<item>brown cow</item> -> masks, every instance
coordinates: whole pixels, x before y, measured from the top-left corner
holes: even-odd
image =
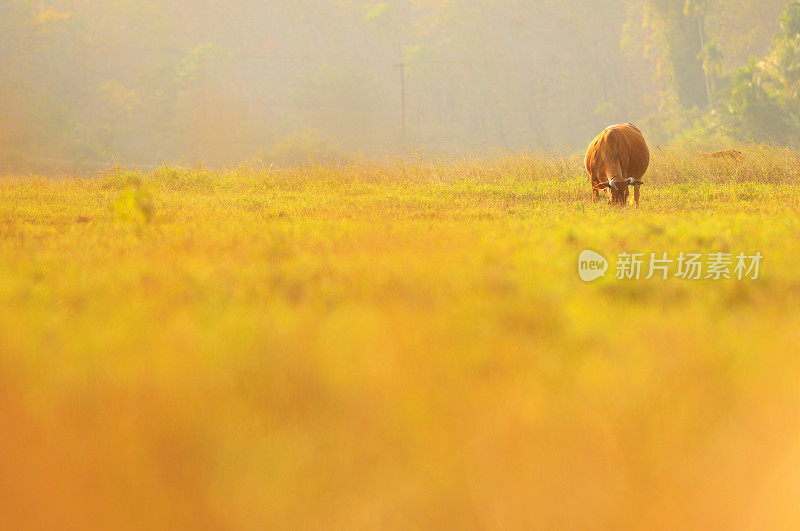
[[[638,209],[642,179],[649,166],[650,156],[646,142],[640,130],[630,123],[609,126],[593,140],[586,153],[585,164],[590,175],[594,201],[599,201],[599,190],[607,190],[610,204],[627,205],[630,184],[634,186],[634,201]]]

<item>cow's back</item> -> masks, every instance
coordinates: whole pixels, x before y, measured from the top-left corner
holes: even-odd
[[[629,123],[610,126],[603,131],[592,141],[586,154],[585,165],[594,182],[605,182],[612,177],[640,179],[646,172],[649,166],[650,158],[649,150],[640,129]]]

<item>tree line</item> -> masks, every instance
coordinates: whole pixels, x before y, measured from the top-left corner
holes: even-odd
[[[547,150],[580,148],[598,128],[616,121],[638,121],[658,141],[724,142],[748,138],[792,143],[800,127],[796,93],[800,79],[800,3],[771,0],[663,0],[594,2],[587,0],[398,0],[379,2],[328,0],[199,2],[195,0],[7,0],[0,5],[0,164],[21,169],[54,161],[117,161],[121,163],[156,164],[167,161],[219,164],[249,159],[297,163],[310,155],[324,160],[417,149],[435,152],[486,150]]]

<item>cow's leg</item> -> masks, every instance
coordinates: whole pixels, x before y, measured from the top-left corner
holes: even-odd
[[[595,202],[595,203],[599,201],[599,191],[595,188],[594,187],[592,192],[593,202]]]
[[[640,191],[640,186],[636,185],[638,186],[634,186],[634,199],[635,207],[637,208],[639,207]]]

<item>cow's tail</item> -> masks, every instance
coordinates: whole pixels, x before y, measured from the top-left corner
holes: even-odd
[[[610,129],[607,134],[606,138],[607,150],[606,171],[609,182],[618,181],[623,179],[623,175],[621,161],[622,139],[622,133],[615,129]]]

